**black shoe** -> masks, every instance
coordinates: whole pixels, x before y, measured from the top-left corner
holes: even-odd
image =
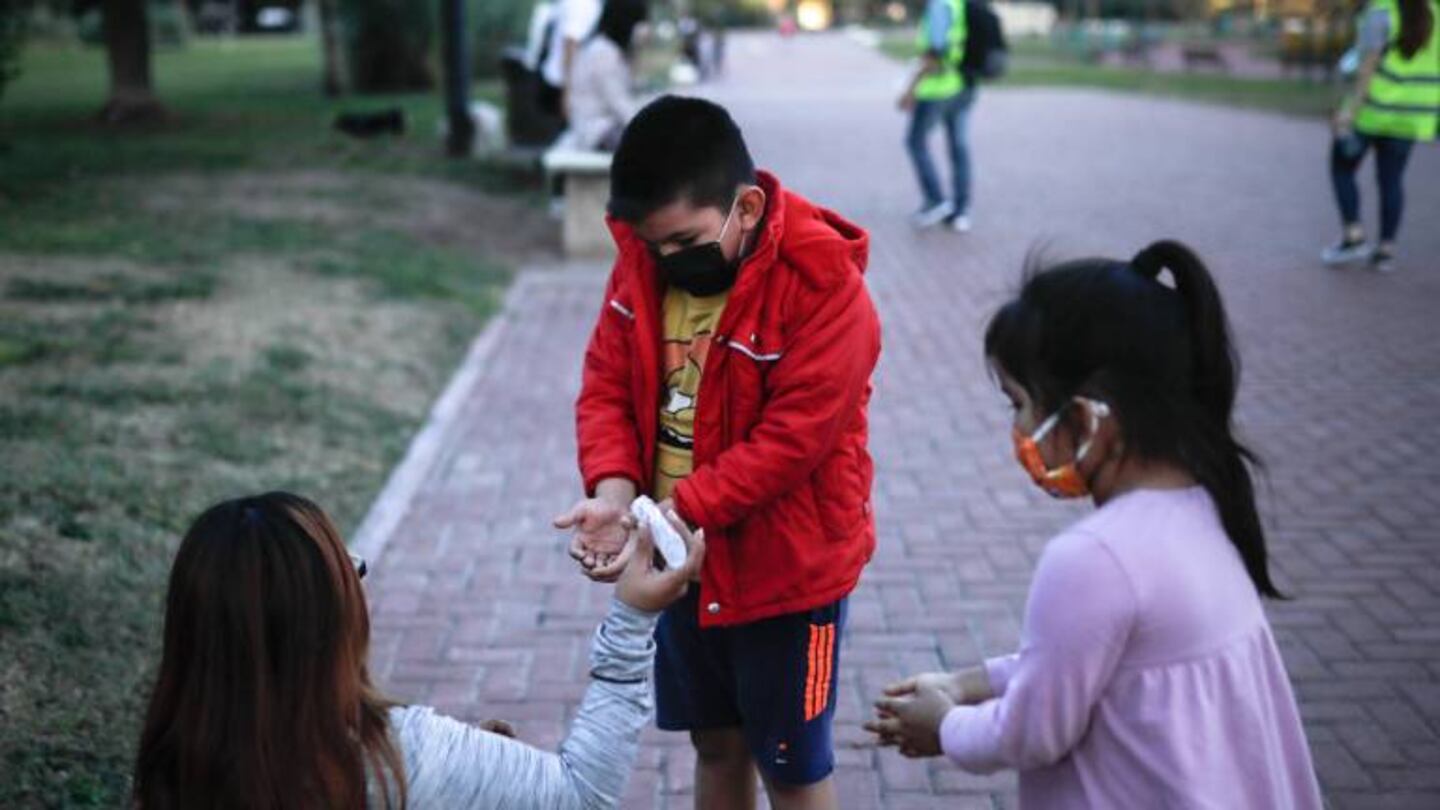
[[[1379,273],[1392,273],[1396,270],[1393,254],[1388,250],[1382,249],[1377,247],[1369,256],[1369,261],[1370,269]]]

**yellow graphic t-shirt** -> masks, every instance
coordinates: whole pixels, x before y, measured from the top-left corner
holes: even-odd
[[[700,297],[672,288],[666,294],[663,305],[662,361],[662,402],[660,408],[654,491],[652,495],[657,502],[670,497],[677,483],[693,471],[693,434],[698,390],[713,336],[728,298],[728,291],[712,296]]]

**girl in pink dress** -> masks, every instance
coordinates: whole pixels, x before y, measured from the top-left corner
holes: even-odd
[[[1022,808],[1319,808],[1323,807],[1300,717],[1260,597],[1280,597],[1268,573],[1266,547],[1248,466],[1254,458],[1236,439],[1230,426],[1239,373],[1223,306],[1210,273],[1188,248],[1162,240],[1127,261],[1083,260],[1028,274],[1021,294],[996,313],[985,334],[985,354],[1013,407],[1016,456],[1041,488],[1060,498],[1091,497],[1098,509],[1047,543],[1033,578],[1018,652],[961,672],[920,674],[888,687],[868,728],[909,758],[943,754],[971,773],[1018,769]]]

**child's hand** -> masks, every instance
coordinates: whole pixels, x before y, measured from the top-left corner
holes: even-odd
[[[591,498],[580,501],[567,513],[555,518],[554,525],[557,529],[575,529],[569,552],[573,559],[580,563],[589,577],[612,582],[623,569],[628,556],[624,555],[630,531],[636,526],[626,507],[615,501],[603,498]]]
[[[660,571],[655,566],[656,553],[648,526],[641,526],[630,548],[631,552],[617,586],[616,594],[619,599],[634,608],[649,612],[660,611],[685,594],[692,578],[697,578],[705,553],[704,530],[693,533],[672,512],[667,515],[686,545],[686,563],[679,568]]]
[[[937,689],[947,695],[953,703],[960,705],[978,702],[967,698],[960,672],[929,672],[912,676],[890,684],[884,688],[884,695],[888,697],[902,697],[914,695],[920,688],[930,688]]]
[[[919,684],[910,697],[883,697],[876,702],[877,718],[865,724],[865,729],[880,736],[880,745],[895,745],[903,756],[913,758],[937,756],[942,753],[939,737],[940,726],[945,716],[956,704],[946,693],[933,684]]]

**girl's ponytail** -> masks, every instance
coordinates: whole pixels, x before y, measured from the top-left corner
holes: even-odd
[[[1198,256],[1186,246],[1176,241],[1162,239],[1142,249],[1130,263],[1136,271],[1157,282],[1161,271],[1169,270],[1185,310],[1190,332],[1191,352],[1190,381],[1197,401],[1208,416],[1228,427],[1233,409],[1240,370],[1238,358],[1233,349],[1228,323],[1219,293],[1211,275]]]
[[[1168,269],[1182,305],[1188,327],[1190,367],[1188,373],[1194,422],[1179,447],[1181,459],[1215,502],[1225,531],[1236,547],[1257,590],[1267,597],[1282,597],[1269,575],[1264,531],[1258,514],[1250,466],[1260,467],[1257,457],[1235,437],[1231,422],[1240,370],[1221,296],[1209,271],[1195,253],[1179,242],[1162,239],[1141,250],[1130,263],[1134,271],[1158,283],[1160,274]]]

